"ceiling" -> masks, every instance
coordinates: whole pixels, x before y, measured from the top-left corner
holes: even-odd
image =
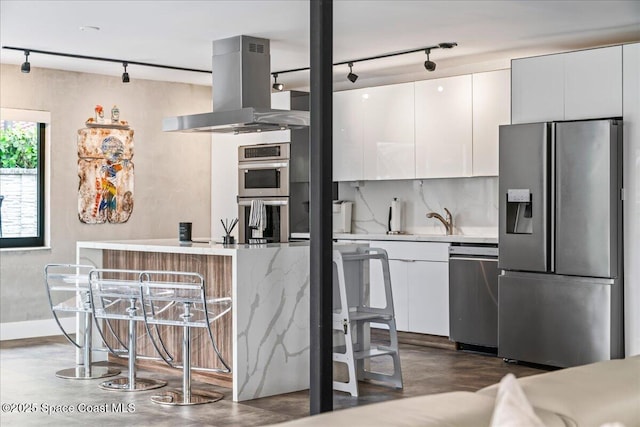
[[[511,58],[574,50],[640,40],[640,1],[397,1],[334,0],[334,62],[338,62],[433,45],[443,42],[457,42],[459,47],[449,50],[438,49],[431,53],[431,60],[437,63],[436,71],[428,74],[422,65],[427,56],[422,52],[355,64],[353,71],[361,77],[354,85],[346,80],[347,66],[334,67],[334,89],[340,89],[431,78],[509,67]],[[271,39],[271,72],[309,66],[309,0],[255,1],[152,1],[79,0],[55,1],[0,0],[0,39],[1,45],[209,70],[211,66],[211,41],[243,34]],[[51,56],[33,53],[30,57],[32,73],[41,67],[120,76],[123,70],[121,64]],[[207,73],[183,72],[131,65],[127,67],[133,84],[136,79],[153,79],[211,85],[211,76]],[[303,89],[309,87],[309,73],[304,71],[279,76],[288,89]],[[22,52],[1,49],[0,56],[1,63],[20,64],[25,60]],[[81,30],[81,26],[96,26],[101,30]]]

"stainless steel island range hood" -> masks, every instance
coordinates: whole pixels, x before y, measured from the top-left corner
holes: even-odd
[[[271,109],[270,62],[270,51],[269,40],[242,35],[213,42],[213,112],[164,118],[162,131],[192,132],[243,133],[302,128],[309,126],[310,116],[308,111],[277,110]]]

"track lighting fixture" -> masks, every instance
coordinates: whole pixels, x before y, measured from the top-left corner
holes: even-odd
[[[126,68],[130,64],[142,66],[192,72],[211,73],[210,70],[195,69],[127,60],[114,58],[107,58],[66,53],[39,50],[20,47],[2,46],[3,49],[7,49],[19,51],[23,51],[25,55],[25,61],[20,68],[23,73],[30,73],[30,65],[28,58],[30,53],[34,53],[97,61],[101,61],[122,63],[124,70],[122,77],[122,83],[130,83],[130,78]],[[431,72],[436,69],[436,63],[430,60],[429,56],[432,49],[450,49],[457,46],[457,42],[444,42],[435,45],[401,51],[392,52],[370,57],[354,59],[335,63],[332,66],[349,65],[349,71],[347,78],[351,83],[355,83],[359,76],[352,71],[354,63],[391,57],[424,51],[427,56],[427,61],[424,62],[424,66],[427,71]],[[279,74],[296,72],[309,70],[309,67],[300,67],[302,68],[288,69],[271,73],[274,78],[273,89],[279,91],[284,90],[284,84],[276,82]]]
[[[428,48],[424,50],[427,56],[427,60],[424,62],[424,66],[427,71],[431,72],[435,71],[436,67],[436,63],[432,61],[430,61],[429,57],[431,49],[432,48]]]
[[[127,70],[128,63],[127,62],[123,62],[122,64],[124,68],[124,71],[122,75],[122,82],[124,83],[128,83],[130,82],[130,78],[128,73]]]
[[[29,50],[25,50],[24,52],[25,56],[25,61],[21,66],[21,72],[24,73],[29,73],[30,71],[30,64],[28,60],[28,57],[30,53]]]
[[[121,63],[124,68],[124,72],[122,75],[122,82],[125,83],[131,82],[126,68],[130,64],[141,66],[150,67],[173,70],[204,73],[211,74],[211,70],[206,70],[189,68],[143,62],[120,59],[81,55],[68,53],[40,50],[20,47],[6,46],[2,46],[2,49],[5,49],[19,51],[23,51],[26,59],[20,68],[23,73],[30,73],[30,64],[28,60],[28,56],[33,53],[79,59],[117,63]]]
[[[353,65],[357,62],[369,61],[420,52],[425,52],[427,55],[427,61],[424,62],[424,66],[426,70],[431,72],[436,69],[436,63],[430,60],[429,56],[432,49],[450,49],[457,46],[457,42],[445,42],[435,45],[427,46],[419,48],[393,52],[369,57],[360,58],[338,62],[331,64],[334,66],[349,65],[349,73],[346,78],[351,82],[355,83],[359,76],[353,73],[352,69]],[[290,69],[273,72],[272,75],[310,70],[309,66],[301,68]]]
[[[358,75],[354,74],[352,71],[353,64],[352,62],[348,62],[349,70],[350,70],[348,75],[347,76],[348,80],[352,82],[350,83],[355,83],[358,78]]]
[[[284,89],[284,84],[282,83],[278,83],[277,80],[278,74],[276,73],[273,74],[274,81],[273,86],[272,86],[274,90],[281,91]]]

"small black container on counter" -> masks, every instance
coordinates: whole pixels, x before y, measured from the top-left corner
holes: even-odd
[[[192,238],[192,223],[190,222],[180,222],[179,225],[179,241],[182,242],[191,242]]]

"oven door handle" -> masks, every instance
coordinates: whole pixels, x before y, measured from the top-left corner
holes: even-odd
[[[289,200],[266,200],[260,199],[263,200],[265,206],[285,206],[289,204]],[[251,200],[244,200],[238,201],[238,205],[241,206],[250,206],[253,199],[249,199]]]
[[[266,169],[281,168],[285,168],[289,166],[288,162],[262,162],[258,163],[238,163],[238,169],[242,170],[253,169]]]

